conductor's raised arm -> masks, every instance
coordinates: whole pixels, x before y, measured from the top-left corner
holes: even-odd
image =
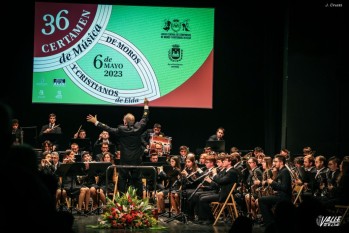
[[[88,122],[90,122],[94,124],[98,121],[97,119],[97,115],[93,116],[90,114],[86,117],[86,118]]]

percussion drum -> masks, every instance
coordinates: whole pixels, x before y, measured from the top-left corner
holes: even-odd
[[[156,144],[161,144],[162,146],[163,154],[170,154],[171,146],[172,148],[172,142],[171,144],[172,138],[170,137],[165,137],[152,135],[150,139],[149,148],[151,149],[149,150],[156,149]]]

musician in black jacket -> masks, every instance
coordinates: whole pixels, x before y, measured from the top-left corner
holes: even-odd
[[[195,223],[209,225],[213,223],[214,219],[210,205],[211,202],[214,201],[224,202],[226,199],[234,184],[238,182],[238,176],[237,172],[233,167],[236,162],[237,162],[236,158],[232,157],[231,155],[227,154],[223,160],[223,166],[222,164],[223,169],[217,174],[215,170],[216,169],[212,169],[213,174],[212,178],[207,177],[206,180],[208,182],[214,182],[218,184],[220,188],[218,193],[213,193],[210,195],[205,195],[200,197],[199,204],[199,210],[198,214],[199,220]]]
[[[53,150],[59,150],[60,137],[62,133],[62,130],[58,123],[57,125],[56,122],[56,114],[53,113],[49,114],[49,123],[42,126],[42,127],[39,134],[41,141],[50,140],[53,144]]]
[[[197,178],[194,182],[197,186],[195,190],[189,195],[188,194],[187,212],[188,216],[188,220],[195,220],[195,216],[198,212],[198,205],[200,198],[201,195],[208,195],[214,193],[218,193],[219,189],[219,187],[215,182],[211,182],[211,183],[206,182],[205,178],[210,176],[212,175],[212,171],[213,169],[217,169],[216,164],[216,159],[214,155],[208,155],[206,156],[205,157],[205,165],[204,174]]]
[[[124,116],[123,121],[123,125],[119,125],[118,127],[114,128],[111,127],[98,121],[96,117],[90,114],[86,117],[87,121],[92,123],[99,128],[107,131],[114,134],[118,137],[119,141],[120,151],[120,165],[141,165],[142,161],[142,157],[144,152],[144,148],[142,145],[141,136],[148,122],[149,108],[148,104],[149,102],[146,97],[144,100],[144,110],[142,118],[140,121],[136,122],[133,114],[129,113]],[[141,170],[136,168],[118,168],[118,190],[122,193],[126,193],[127,189],[127,180],[129,180],[129,184],[135,187],[137,191],[137,196],[141,199],[143,195],[143,187],[141,174]]]
[[[257,199],[258,204],[264,223],[265,227],[274,222],[274,218],[273,214],[272,209],[278,202],[283,201],[291,201],[292,195],[292,181],[290,173],[286,167],[285,168],[286,158],[279,154],[275,156],[275,166],[278,171],[277,176],[274,181],[272,178],[267,179],[268,184],[271,186],[274,191],[276,191],[275,195],[264,196]]]
[[[144,132],[143,133],[141,137],[143,146],[147,148],[145,149],[149,149],[149,146],[150,140],[152,136],[156,136],[165,137],[164,131],[163,133],[161,130],[161,124],[157,123],[155,123],[152,129],[148,129]]]
[[[19,120],[17,119],[12,119],[12,140],[14,145],[23,144],[23,131],[19,126]]]

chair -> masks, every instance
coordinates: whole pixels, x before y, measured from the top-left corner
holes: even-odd
[[[341,218],[340,225],[344,222],[344,220],[346,217],[348,213],[349,209],[349,205],[335,205],[336,213],[336,214],[340,214],[342,212]]]
[[[113,192],[108,192],[108,196],[109,198],[112,197],[112,202],[116,201],[115,200],[115,197],[118,192],[117,186],[118,182],[118,173],[116,167],[114,167],[113,172],[113,178],[114,188]]]
[[[302,202],[301,196],[303,191],[304,185],[294,185],[294,186],[292,190],[292,200],[294,205],[298,206],[298,204]]]
[[[218,202],[211,202],[212,212],[213,210],[213,215],[215,219],[215,220],[213,224],[214,227],[217,223],[219,219],[223,212],[223,216],[224,215],[226,214],[224,212],[226,208],[233,221],[239,216],[235,200],[233,195],[236,188],[237,183],[234,183],[224,203]]]

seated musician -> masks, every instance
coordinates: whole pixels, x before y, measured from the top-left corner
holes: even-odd
[[[150,166],[152,166],[156,167],[156,175],[155,173],[156,185],[154,182],[154,171],[150,169],[142,169],[142,177],[146,179],[146,185],[143,190],[144,192],[148,192],[149,191],[151,196],[154,193],[152,192],[158,190],[162,190],[165,188],[163,184],[163,182],[165,179],[166,175],[163,170],[163,163],[159,163],[159,157],[157,152],[153,151],[150,155],[149,162],[151,163]],[[145,163],[142,165],[150,165],[146,163]],[[156,186],[154,191],[154,188],[155,184]]]
[[[114,154],[116,150],[116,146],[112,141],[110,137],[109,131],[103,130],[100,134],[98,139],[95,142],[93,146],[93,154],[94,156],[103,152],[102,150],[102,146],[106,144],[107,144],[109,148],[108,151]],[[99,161],[101,161],[96,158],[98,157],[94,157],[94,160]]]
[[[293,169],[292,169],[296,177],[296,180],[294,182],[295,184],[293,185],[302,185],[304,182],[305,177],[304,160],[303,156],[296,156],[293,161],[294,165]]]
[[[91,197],[93,201],[93,209],[95,209],[99,206],[99,202],[101,202],[104,206],[106,203],[106,194],[111,193],[113,193],[114,189],[114,185],[115,185],[113,176],[116,175],[112,170],[108,170],[108,184],[106,184],[106,172],[103,173],[95,177],[94,177],[96,182],[94,183],[90,181],[93,181],[93,177],[89,179],[90,183],[92,183],[90,186],[90,191]],[[113,155],[109,152],[107,152],[103,154],[103,156],[101,162],[112,163],[113,165]]]
[[[217,193],[219,188],[217,184],[213,182],[209,183],[205,180],[206,176],[208,176],[212,175],[212,169],[217,169],[216,166],[216,160],[215,156],[211,155],[207,155],[206,157],[205,155],[205,165],[204,174],[203,174],[194,181],[194,183],[199,183],[194,191],[189,196],[188,194],[187,205],[187,210],[188,220],[195,220],[195,215],[199,214],[198,213],[198,202],[201,195],[206,195],[212,193]],[[223,157],[218,158],[221,160],[222,158]]]
[[[245,201],[248,213],[251,214],[252,218],[255,219],[257,218],[255,200],[261,196],[258,193],[259,188],[262,186],[263,174],[262,170],[258,167],[258,159],[255,157],[250,157],[247,162],[250,172],[247,181],[247,185],[249,193],[245,193]]]
[[[272,212],[272,208],[280,201],[291,201],[292,195],[292,183],[291,174],[285,166],[286,162],[286,158],[281,155],[276,155],[274,161],[275,159],[275,166],[278,171],[276,178],[274,180],[271,178],[267,179],[267,183],[277,192],[272,195],[267,196],[263,196],[257,199],[258,204],[260,212],[262,216],[264,223],[267,227],[274,222],[274,216]]]
[[[326,195],[326,196],[331,197],[333,196],[332,189],[336,187],[337,183],[338,176],[340,175],[340,169],[339,167],[341,162],[339,158],[335,156],[333,156],[328,159],[328,163],[327,165],[329,169],[329,171],[327,174],[327,188],[328,192]]]
[[[42,154],[42,158],[38,168],[39,172],[44,173],[42,174],[52,175],[54,174],[55,168],[52,162],[51,156],[52,157],[50,152],[46,151]]]
[[[319,197],[319,199],[324,206],[328,209],[334,209],[335,204],[336,205],[348,205],[349,203],[349,160],[345,159],[344,158],[340,164],[340,173],[337,178],[336,183],[337,184],[328,186],[329,190],[332,195],[331,196],[327,196]]]
[[[182,146],[181,145],[179,149],[180,157],[180,161],[181,163],[185,163],[185,161],[187,157],[187,156],[189,153],[189,148],[187,146],[183,145]]]
[[[315,190],[315,179],[316,171],[315,162],[315,158],[311,155],[305,155],[303,159],[304,168],[305,172],[303,181],[304,187],[304,191],[302,195],[307,196],[311,196],[314,194]]]
[[[214,182],[218,184],[220,188],[218,193],[213,193],[206,195],[200,196],[199,202],[198,221],[195,223],[204,224],[212,224],[214,219],[212,211],[210,205],[212,201],[216,201],[223,202],[227,199],[228,195],[232,188],[234,184],[238,182],[238,176],[237,172],[233,167],[237,161],[232,155],[226,154],[223,160],[223,164],[222,165],[223,169],[218,173],[212,168],[212,178],[208,177],[205,178],[208,183]]]
[[[180,196],[181,193],[183,198],[186,194],[185,198],[189,196],[193,193],[196,188],[199,182],[195,182],[198,177],[203,174],[203,172],[198,166],[195,160],[195,154],[191,153],[189,153],[185,161],[185,166],[183,170],[181,172],[182,177],[179,181],[181,186],[180,192],[176,192],[171,195],[171,201],[172,203],[176,203],[174,206],[174,212],[178,214],[179,213],[180,213],[182,209],[182,213],[184,211],[180,204],[185,208],[187,203],[182,203],[181,204]]]
[[[87,133],[85,129],[80,129],[78,132],[73,135],[73,139],[82,140],[84,140],[84,142],[81,146],[80,143],[78,143],[80,148],[80,150],[84,151],[88,151],[92,152],[93,151],[92,148],[91,142],[89,138],[87,138]]]
[[[170,170],[165,174],[163,174],[163,178],[165,179],[165,187],[163,190],[159,190],[156,194],[158,211],[159,213],[160,214],[165,212],[165,197],[167,197],[172,190],[176,190],[179,188],[179,184],[177,181],[181,171],[180,161],[178,156],[172,156],[170,159],[170,166],[173,168]],[[171,202],[171,209],[174,209],[174,206],[172,206],[176,204]]]
[[[86,184],[86,180],[87,174],[85,170],[81,170],[79,174],[73,174],[70,176],[63,175],[60,183],[56,193],[56,201],[59,202],[64,198],[68,196],[73,199],[77,197],[78,201],[78,205],[77,212],[79,215],[88,213],[88,206],[90,199],[90,193],[89,188]],[[65,156],[63,160],[63,164],[68,164],[75,163],[75,153],[71,150],[66,150]],[[83,165],[83,169],[86,169],[85,165]]]
[[[329,170],[326,166],[326,159],[324,156],[320,155],[315,157],[315,162],[316,172],[314,186],[314,196],[323,196],[324,193],[322,192],[325,192],[325,188],[327,184],[327,174]]]
[[[252,218],[257,221],[258,204],[259,203],[255,201],[262,196],[266,196],[273,195],[274,193],[273,189],[267,181],[269,178],[274,179],[276,178],[277,172],[273,170],[272,164],[273,159],[271,157],[267,156],[263,158],[262,165],[263,173],[262,177],[262,181],[258,180],[254,182],[257,185],[261,185],[257,188],[256,193],[257,199],[253,194],[250,207]]]

